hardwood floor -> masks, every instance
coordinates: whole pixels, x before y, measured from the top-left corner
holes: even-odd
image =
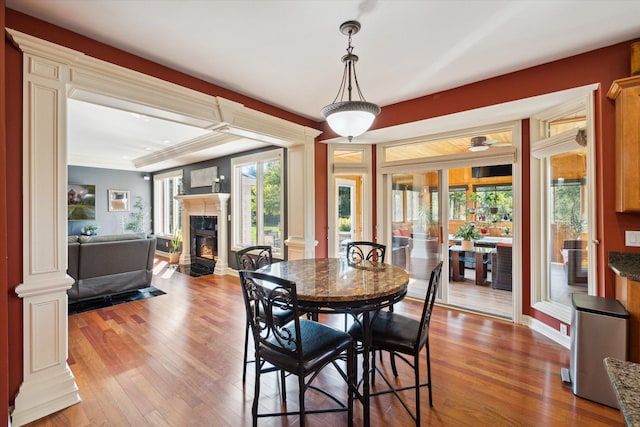
[[[79,387],[83,402],[30,424],[37,426],[251,426],[251,404],[253,397],[253,377],[251,364],[246,385],[241,384],[245,316],[238,278],[231,276],[207,276],[192,278],[169,268],[161,260],[152,284],[168,294],[69,317],[69,363]],[[430,334],[434,406],[429,408],[426,388],[422,405],[423,425],[436,426],[624,426],[620,411],[574,396],[560,380],[560,369],[569,365],[569,351],[526,327],[442,307],[435,307]],[[391,395],[372,399],[371,417],[373,426],[412,426],[412,420]],[[279,387],[274,373],[263,376],[261,407],[265,410],[279,408]],[[310,426],[346,426],[346,414],[307,415]],[[394,307],[396,311],[418,318],[422,304],[406,299]],[[299,424],[298,417],[260,419],[259,426],[287,426]],[[317,379],[326,387],[341,391],[344,386],[330,370]],[[295,378],[290,378],[287,387],[290,409],[296,408],[297,388]],[[324,316],[320,320],[343,328],[344,316]],[[315,392],[307,392],[308,408],[324,404]],[[399,362],[400,382],[412,379],[411,371]],[[361,411],[356,403],[355,426],[362,425]],[[421,359],[421,372],[426,373],[424,355]],[[383,369],[391,370],[386,355]],[[413,406],[412,392],[405,396]]]
[[[448,285],[449,298],[448,303],[451,307],[490,315],[507,319],[511,319],[513,310],[513,297],[512,292],[493,288],[489,285],[479,286],[475,284],[475,270],[471,269],[466,269],[463,281],[454,281],[449,278]],[[418,298],[424,298],[428,285],[428,280],[424,280],[411,278],[409,288],[410,295],[414,295]],[[488,279],[491,280],[491,272],[488,272]]]

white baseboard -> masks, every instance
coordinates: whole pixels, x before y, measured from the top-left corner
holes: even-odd
[[[561,345],[567,349],[570,349],[570,338],[568,335],[562,334],[557,330],[547,325],[532,317],[528,316],[523,316],[523,323],[532,329],[542,334],[553,341]]]

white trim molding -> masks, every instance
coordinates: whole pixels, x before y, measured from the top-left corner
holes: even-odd
[[[314,142],[320,131],[259,112],[232,101],[202,93],[94,58],[80,52],[7,28],[7,36],[23,54],[23,264],[23,281],[15,291],[23,301],[23,378],[11,416],[13,425],[20,426],[79,402],[80,396],[72,373],[66,361],[68,348],[67,298],[66,291],[74,282],[66,275],[67,263],[67,141],[66,137],[67,117],[66,105],[68,99],[77,99],[142,113],[152,111],[154,115],[219,132],[221,136],[213,143],[234,138],[250,138],[289,149],[289,200],[295,200],[295,207],[289,206],[289,244],[300,242],[300,254],[313,258],[315,245],[314,201]],[[227,271],[226,246],[222,251],[225,257],[216,267],[216,273]],[[197,148],[212,141],[194,141],[192,145]],[[227,224],[226,211],[220,224]]]
[[[79,402],[80,398],[74,377],[67,363],[67,290],[74,282],[66,273],[67,265],[66,229],[67,217],[67,172],[66,127],[57,125],[66,115],[66,101],[65,92],[68,69],[64,64],[24,52],[23,59],[23,194],[23,282],[15,289],[23,304],[23,380],[15,400],[15,405],[11,415],[13,426],[20,426]]]
[[[553,341],[561,345],[567,349],[570,349],[570,336],[562,334],[556,329],[532,317],[528,316],[522,316],[522,324],[530,328],[535,331],[540,333]]]

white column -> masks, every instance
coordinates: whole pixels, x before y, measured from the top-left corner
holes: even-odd
[[[67,319],[67,290],[74,282],[66,273],[67,265],[66,219],[67,215],[66,116],[65,86],[68,79],[68,67],[54,61],[24,53],[23,96],[24,107],[23,124],[23,281],[15,290],[23,302],[23,382],[20,387],[12,414],[12,426],[20,426],[79,402],[80,398],[74,377],[67,363],[68,326]]]
[[[288,259],[315,258],[315,247],[318,243],[315,239],[315,195],[314,138],[308,137],[304,144],[297,145],[290,148],[287,153],[287,173],[288,237],[285,243],[288,249]]]

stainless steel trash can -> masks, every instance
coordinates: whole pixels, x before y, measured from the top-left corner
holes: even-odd
[[[578,396],[609,406],[618,408],[618,403],[604,366],[603,359],[608,356],[627,361],[628,347],[629,313],[618,300],[581,294],[572,294],[572,301],[573,306],[571,328],[570,369],[570,377],[573,393]]]

